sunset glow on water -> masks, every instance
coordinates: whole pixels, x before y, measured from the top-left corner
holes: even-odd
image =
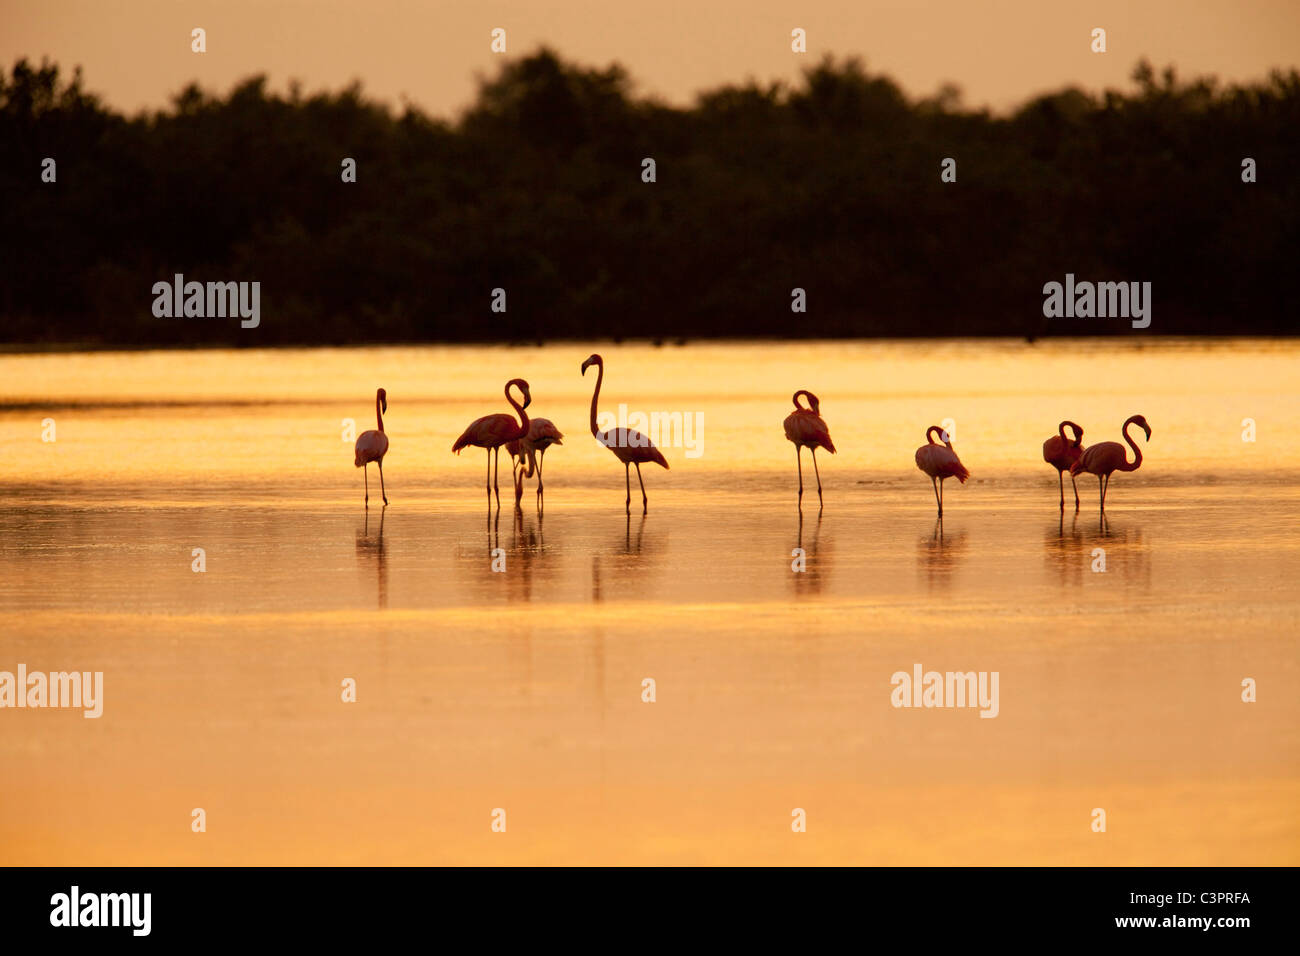
[[[1294,864],[1300,861],[1300,675],[1296,670],[1297,490],[1300,345],[1259,341],[1116,342],[849,342],[105,353],[0,355],[0,598],[6,611],[1,669],[104,671],[104,715],[15,709],[0,724],[0,858],[6,863],[701,863]],[[508,409],[501,388],[516,375],[530,381],[533,413],[553,420],[566,437],[547,453],[544,518],[528,485],[518,519],[504,462],[500,518],[485,507],[483,450],[449,451],[471,418]],[[698,456],[666,446],[670,469],[644,468],[650,514],[625,516],[622,468],[587,430],[593,377],[578,366],[594,350],[606,358],[601,410],[699,416]],[[1064,417],[1083,424],[1086,444],[1112,439],[1135,412],[1152,423],[1141,469],[1113,478],[1102,525],[1095,477],[1080,478],[1081,510],[1057,511],[1057,473],[1041,460],[1041,445]],[[1000,671],[999,714],[892,707],[891,674],[924,669]],[[780,428],[796,388],[815,391],[839,453],[817,455],[827,504],[819,517],[812,485],[799,518],[793,449]],[[386,481],[391,507],[366,511],[344,419],[372,429],[376,387],[388,390]],[[973,479],[946,487],[944,521],[912,456],[930,424],[946,426]],[[493,840],[488,813],[508,808],[511,840]],[[203,806],[210,822],[202,840],[190,834],[189,808]],[[808,833],[791,840],[791,808],[807,810]],[[1104,840],[1088,828],[1093,807],[1110,815]],[[1259,679],[1257,703],[1241,703],[1242,679]],[[357,680],[357,703],[339,702],[343,679]],[[807,572],[791,572],[794,550],[805,550]],[[656,703],[641,700],[646,677],[657,685]]]

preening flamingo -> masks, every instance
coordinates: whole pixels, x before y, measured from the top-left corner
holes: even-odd
[[[590,410],[590,426],[593,436],[610,450],[625,466],[625,478],[627,491],[626,508],[630,515],[630,466],[635,464],[643,496],[643,514],[648,513],[648,502],[640,469],[640,464],[654,462],[668,470],[668,463],[660,451],[653,446],[648,438],[637,431],[625,428],[615,428],[601,433],[597,423],[598,400],[603,379],[603,358],[598,354],[592,354],[582,364],[581,368],[583,376],[591,365],[597,365],[598,373]]]
[[[803,491],[801,460],[802,447],[810,447],[816,477],[820,504],[822,500],[822,489],[815,454],[818,447],[826,448],[832,455],[836,452],[826,424],[819,414],[819,398],[807,390],[801,390],[794,393],[792,400],[796,409],[784,419],[784,429],[786,438],[796,445],[797,463],[799,478],[799,499],[801,503]],[[806,397],[809,404],[808,408],[801,407],[799,400],[801,395]]]
[[[384,486],[382,467],[382,461],[389,447],[389,441],[383,426],[382,413],[386,411],[386,389],[378,388],[376,396],[377,429],[364,431],[356,440],[354,466],[363,468],[365,478],[365,503],[368,511],[368,463],[373,461],[377,463],[381,480],[381,494],[386,507],[388,503]]]
[[[470,424],[452,446],[452,451],[458,454],[461,449],[468,446],[484,447],[487,451],[487,489],[490,509],[493,492],[495,487],[498,510],[500,506],[499,488],[495,480],[499,474],[499,455],[500,447],[510,441],[522,438],[528,434],[530,423],[525,410],[531,401],[529,386],[525,380],[517,378],[506,383],[504,391],[507,402],[515,409],[521,419],[518,424],[510,414],[498,413],[481,417]],[[515,401],[510,390],[516,386],[524,397],[522,405]],[[493,467],[494,451],[497,464],[495,473]]]
[[[943,479],[954,477],[963,485],[970,476],[969,472],[956,455],[946,433],[940,426],[932,425],[926,431],[927,443],[916,450],[915,459],[918,468],[931,477],[935,492],[939,517],[943,515],[942,490]],[[937,444],[931,436],[933,432],[938,432],[943,440],[943,444]]]
[[[1128,433],[1129,426],[1135,424],[1142,428],[1149,442],[1152,431],[1143,415],[1134,415],[1126,420],[1122,428],[1122,436],[1135,453],[1135,460],[1130,464],[1127,460],[1125,448],[1120,442],[1106,441],[1085,448],[1080,458],[1070,468],[1072,476],[1082,472],[1092,473],[1099,477],[1100,509],[1103,513],[1111,473],[1115,471],[1131,472],[1139,468],[1143,459],[1142,452]]]
[[[1058,483],[1060,487],[1060,510],[1064,510],[1063,481],[1063,474],[1071,469],[1074,463],[1078,461],[1082,453],[1081,439],[1084,431],[1079,425],[1067,420],[1060,423],[1058,427],[1058,435],[1051,437],[1043,443],[1043,459],[1058,470]],[[1071,472],[1077,511],[1080,505],[1075,475]],[[1066,437],[1065,430],[1067,426],[1074,432],[1073,440]]]
[[[506,449],[512,457],[512,473],[515,473],[514,459],[518,459],[518,469],[515,475],[515,497],[517,506],[521,498],[524,477],[532,477],[536,472],[538,484],[537,493],[539,506],[543,493],[542,467],[544,463],[545,450],[552,445],[561,445],[563,436],[559,430],[550,420],[543,418],[532,418],[530,422],[528,433],[525,437],[507,442]],[[523,467],[527,458],[527,470]]]

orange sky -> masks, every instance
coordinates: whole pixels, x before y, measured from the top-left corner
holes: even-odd
[[[1158,66],[1173,62],[1183,74],[1213,73],[1229,80],[1262,77],[1270,67],[1293,67],[1300,59],[1300,0],[985,0],[806,0],[237,0],[0,0],[0,62],[7,67],[19,56],[84,66],[88,87],[120,109],[158,107],[191,79],[223,91],[248,73],[265,72],[277,90],[296,77],[310,90],[339,87],[357,77],[371,95],[397,103],[408,100],[437,115],[452,116],[473,98],[475,73],[493,73],[499,58],[489,51],[489,30],[505,26],[511,56],[545,43],[586,65],[622,62],[644,91],[683,104],[698,90],[746,78],[792,78],[824,52],[863,55],[871,69],[889,73],[912,95],[931,93],[944,80],[959,84],[968,103],[1006,109],[1035,93],[1074,82],[1092,89],[1124,85],[1135,61],[1144,54]],[[803,57],[790,52],[790,30],[798,25],[808,32],[809,52]],[[189,33],[197,25],[208,30],[208,53],[191,54]],[[1099,25],[1108,32],[1108,53],[1090,53],[1090,31]]]

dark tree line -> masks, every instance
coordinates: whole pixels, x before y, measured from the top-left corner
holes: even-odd
[[[454,124],[372,102],[355,86],[330,95],[271,95],[257,76],[220,98],[191,85],[165,111],[128,118],[105,107],[74,78],[21,61],[0,82],[0,342],[34,344],[309,344],[446,340],[536,340],[570,337],[1039,335],[1130,332],[1125,321],[1044,319],[1042,286],[1073,271],[1079,279],[1152,282],[1152,334],[1293,333],[1300,303],[1295,268],[1300,239],[1300,74],[1275,72],[1264,82],[1230,88],[1137,67],[1134,92],[1092,96],[1073,88],[1037,98],[1006,118],[962,108],[956,89],[910,100],[891,79],[867,73],[857,60],[821,62],[797,86],[747,84],[708,91],[686,110],[636,96],[622,68],[581,69],[545,50],[505,65]],[[255,332],[228,321],[155,318],[151,287],[178,272],[198,281],[261,281],[262,322]],[[343,157],[357,160],[357,183],[340,182]],[[794,287],[807,290],[807,314],[790,311]],[[507,312],[491,312],[491,289],[506,289]],[[57,183],[40,181],[45,156],[57,161]],[[1258,183],[1242,183],[1244,157],[1257,161]],[[957,182],[939,179],[944,157],[957,160]],[[657,182],[642,182],[643,158],[655,159]]]

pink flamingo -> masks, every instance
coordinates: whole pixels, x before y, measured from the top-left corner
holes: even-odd
[[[1063,481],[1063,474],[1071,469],[1074,463],[1078,461],[1082,453],[1081,441],[1084,431],[1079,425],[1067,420],[1060,423],[1058,427],[1058,435],[1051,437],[1043,443],[1043,459],[1058,470],[1058,483],[1060,487],[1060,510],[1064,510]],[[1080,505],[1075,475],[1071,472],[1077,511]],[[1067,426],[1073,430],[1074,436],[1072,441],[1064,434]]]
[[[512,415],[501,413],[492,414],[479,418],[470,424],[452,446],[452,451],[458,454],[461,449],[468,446],[484,447],[487,451],[487,489],[490,509],[493,492],[495,487],[498,510],[500,506],[499,489],[495,479],[499,474],[499,455],[500,447],[510,441],[522,438],[528,434],[530,422],[525,410],[531,401],[529,386],[525,380],[517,378],[507,382],[504,389],[506,400],[518,413],[520,421],[517,425]],[[516,386],[524,396],[522,405],[515,401],[510,390]],[[497,464],[495,474],[493,467],[494,451]]]
[[[525,437],[507,442],[505,448],[512,457],[512,473],[516,472],[513,460],[518,458],[518,468],[515,477],[515,497],[517,507],[522,495],[523,479],[532,477],[535,471],[538,479],[537,494],[539,505],[543,494],[542,467],[544,463],[545,450],[552,445],[561,445],[563,436],[556,426],[549,420],[544,418],[533,418],[530,422],[528,433]],[[527,471],[523,466],[527,457]]]
[[[1134,415],[1127,419],[1122,427],[1122,436],[1135,453],[1135,460],[1130,464],[1127,460],[1126,452],[1122,443],[1111,441],[1097,443],[1086,448],[1079,459],[1070,468],[1072,476],[1082,472],[1095,474],[1099,477],[1100,509],[1103,513],[1110,477],[1114,471],[1132,472],[1139,468],[1143,459],[1142,452],[1128,433],[1129,426],[1135,424],[1142,428],[1149,442],[1152,431],[1143,415]]]
[[[603,358],[598,354],[592,354],[582,364],[581,368],[583,376],[591,365],[597,365],[598,373],[590,410],[590,426],[593,436],[610,450],[625,466],[625,477],[627,492],[625,505],[630,516],[630,466],[635,463],[643,496],[643,514],[648,513],[648,502],[640,469],[640,464],[654,462],[668,470],[668,463],[660,451],[653,446],[648,438],[635,430],[624,428],[616,428],[602,433],[598,428],[597,417],[598,400],[603,379]]]
[[[826,424],[819,414],[819,398],[807,390],[801,390],[794,393],[792,400],[796,409],[784,419],[784,429],[786,438],[796,445],[797,463],[799,478],[799,499],[801,503],[803,491],[801,460],[801,447],[810,447],[816,476],[820,505],[822,501],[822,489],[814,451],[819,447],[824,447],[832,454],[836,452]],[[809,404],[808,408],[801,407],[799,400],[801,395],[806,397]]]
[[[939,517],[943,516],[942,489],[943,479],[954,477],[962,484],[971,476],[967,468],[962,464],[952,448],[947,432],[937,425],[931,425],[926,432],[927,443],[916,450],[915,459],[918,468],[931,477],[935,492]],[[933,432],[938,432],[943,441],[943,445],[937,444],[931,436]]]
[[[363,468],[365,478],[365,503],[368,511],[368,463],[373,461],[377,463],[381,480],[381,493],[385,506],[388,505],[382,470],[382,461],[389,447],[389,441],[383,426],[382,413],[386,411],[386,389],[378,388],[376,395],[377,430],[366,430],[356,439],[354,466]]]

